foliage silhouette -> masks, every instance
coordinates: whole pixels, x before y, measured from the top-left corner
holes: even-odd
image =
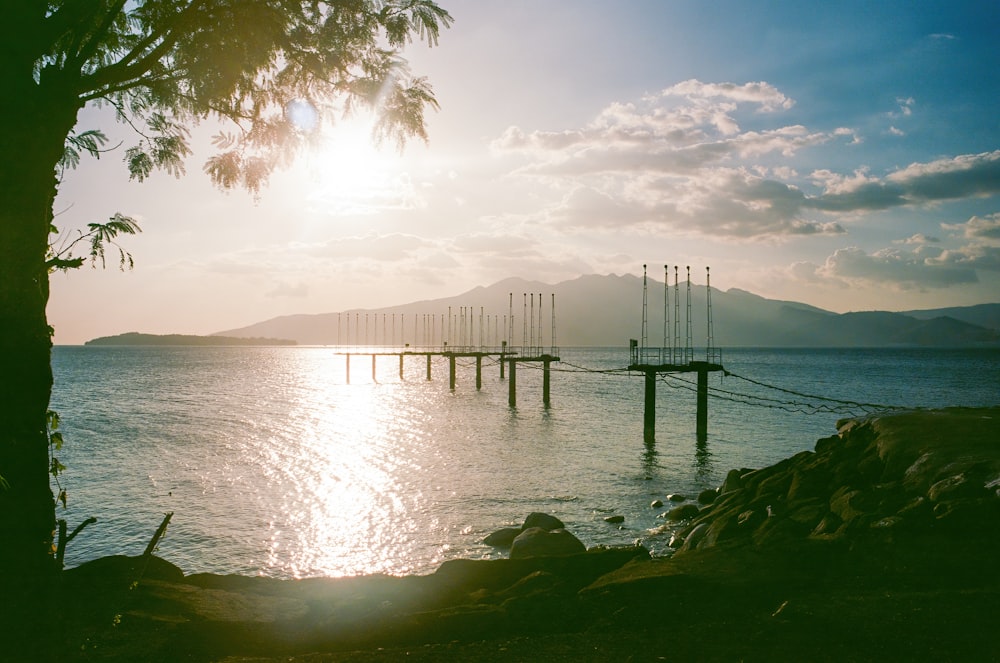
[[[453,18],[432,0],[343,0],[327,3],[310,0],[24,0],[6,5],[0,28],[0,86],[5,96],[0,108],[0,263],[0,453],[0,565],[5,623],[13,625],[10,649],[46,658],[36,647],[46,623],[40,608],[53,582],[54,499],[49,485],[46,417],[52,384],[51,333],[46,318],[50,270],[75,266],[49,260],[77,260],[51,254],[52,206],[63,171],[78,166],[84,154],[99,157],[107,138],[101,129],[76,130],[78,113],[89,104],[109,107],[136,138],[123,153],[130,178],[142,181],[158,168],[179,177],[192,150],[190,128],[205,121],[222,125],[215,154],[207,158],[203,169],[220,188],[242,187],[257,195],[274,169],[287,164],[300,149],[316,141],[323,127],[362,106],[376,111],[375,139],[401,141],[411,136],[427,140],[423,112],[437,105],[427,80],[409,75],[399,51],[412,40],[436,45],[441,28],[450,26]],[[304,104],[315,110],[318,121],[309,131],[290,120],[288,109]],[[120,234],[130,227],[122,218],[115,220]],[[104,261],[100,249],[90,259]]]

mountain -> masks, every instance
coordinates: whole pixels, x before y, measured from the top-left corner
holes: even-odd
[[[946,308],[903,312],[903,314],[922,320],[928,320],[939,317],[949,317],[964,322],[994,330],[1000,330],[1000,302],[990,304],[982,304],[964,307],[952,307]]]
[[[331,313],[282,316],[241,328],[217,332],[223,336],[287,338],[309,346],[358,343],[391,344],[419,342],[433,323],[435,343],[440,343],[442,324],[449,311],[457,322],[464,310],[467,319],[474,318],[473,342],[479,342],[481,314],[484,341],[505,336],[504,327],[513,315],[513,345],[519,345],[541,335],[546,346],[551,344],[553,312],[557,346],[627,346],[629,339],[642,339],[643,279],[630,275],[587,275],[553,285],[511,277],[490,286],[479,286],[455,297],[421,301],[379,309],[360,309]],[[798,302],[772,300],[735,288],[725,291],[711,289],[713,344],[717,347],[753,346],[770,347],[843,347],[1000,345],[1000,304],[900,313],[877,311],[838,314]],[[655,347],[672,343],[676,336],[684,346],[687,336],[688,289],[686,282],[677,287],[650,279],[647,285],[646,346]],[[692,346],[703,349],[708,341],[708,289],[702,285],[690,285],[690,322]],[[664,310],[670,322],[664,330]]]
[[[218,335],[204,336],[175,334],[165,335],[146,334],[135,332],[130,332],[113,336],[101,337],[86,341],[84,345],[103,346],[219,346],[246,346],[295,345],[297,341],[280,339],[239,336],[240,337]]]

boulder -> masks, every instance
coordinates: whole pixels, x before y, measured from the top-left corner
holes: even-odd
[[[704,505],[708,505],[714,502],[718,495],[718,491],[714,489],[705,489],[699,493],[697,500],[700,504]]]
[[[689,551],[697,548],[698,544],[704,539],[708,532],[709,526],[703,522],[691,530],[686,536],[681,546],[680,551]]]
[[[533,512],[527,516],[521,528],[522,531],[531,528],[540,528],[546,530],[564,529],[566,527],[561,520],[551,515],[539,512]]]
[[[686,504],[674,508],[669,511],[666,518],[671,521],[678,521],[690,519],[698,515],[700,511],[699,507],[694,504]]]
[[[621,515],[614,515],[603,518],[605,522],[613,524],[619,524],[624,522],[625,518]]]
[[[671,494],[667,496],[667,500],[671,502],[683,502],[687,500],[687,497],[681,494]]]
[[[969,480],[965,472],[946,478],[936,482],[930,486],[927,494],[929,499],[934,503],[963,498],[975,497],[986,491],[974,482]]]
[[[572,534],[564,529],[557,529],[549,530],[539,527],[528,527],[513,540],[510,552],[510,559],[521,559],[533,557],[562,556],[585,552],[586,548],[583,543]]]
[[[506,549],[510,548],[514,540],[523,530],[518,527],[507,527],[496,531],[487,536],[483,541],[486,544],[497,548]]]
[[[728,473],[719,491],[720,494],[731,492],[740,489],[742,486],[742,471],[738,469],[731,469]]]
[[[653,508],[661,508],[663,505],[663,501],[658,499],[652,501],[650,505],[652,509]]]

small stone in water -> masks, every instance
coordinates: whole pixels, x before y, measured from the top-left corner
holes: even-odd
[[[604,518],[604,521],[609,523],[616,524],[624,522],[624,516],[620,515],[607,516],[609,517]]]
[[[653,501],[652,501],[650,506],[652,507],[650,508],[659,508],[663,506],[663,504],[662,500],[657,499]]]

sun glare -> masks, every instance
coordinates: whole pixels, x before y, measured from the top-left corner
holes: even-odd
[[[323,134],[317,146],[307,153],[299,166],[310,184],[309,202],[320,212],[336,215],[369,215],[385,209],[405,207],[412,204],[413,190],[402,168],[401,157],[391,146],[376,144],[372,134],[373,117],[358,117],[343,121]]]

